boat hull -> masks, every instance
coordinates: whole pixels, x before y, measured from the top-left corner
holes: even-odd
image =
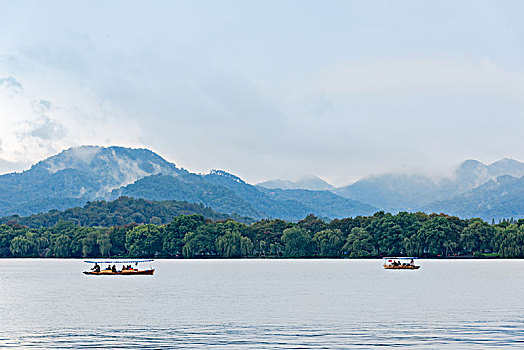
[[[410,265],[402,265],[398,266],[388,265],[383,265],[385,269],[390,269],[407,270],[415,270],[420,268],[420,266]]]
[[[87,275],[95,275],[99,276],[108,275],[112,276],[115,275],[121,275],[125,276],[136,275],[153,275],[155,270],[156,269],[151,269],[149,270],[140,270],[142,271],[127,270],[114,272],[106,270],[103,270],[99,272],[89,271],[84,271],[83,273]]]

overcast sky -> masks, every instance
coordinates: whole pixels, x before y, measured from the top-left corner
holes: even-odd
[[[228,170],[253,183],[274,178],[292,178],[314,174],[340,186],[372,173],[446,166],[472,157],[487,163],[505,157],[524,161],[524,1],[370,1],[65,1],[0,1],[0,172],[16,171],[68,147],[86,144],[147,147],[183,168],[196,172],[207,172],[213,168]]]

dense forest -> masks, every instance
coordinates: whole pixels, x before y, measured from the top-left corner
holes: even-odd
[[[0,257],[174,257],[180,258],[205,257],[283,257],[287,258],[306,257],[368,257],[391,256],[448,257],[524,257],[524,220],[511,220],[490,224],[478,218],[466,220],[442,214],[433,214],[401,212],[395,215],[379,212],[371,216],[358,216],[354,218],[336,219],[328,222],[312,215],[294,223],[278,219],[258,221],[248,224],[229,219],[223,220],[210,220],[199,214],[179,215],[167,224],[137,223],[107,227],[93,227],[81,226],[69,221],[60,220],[51,227],[31,228],[14,221],[10,221],[0,226]]]
[[[173,200],[167,201],[154,201],[132,198],[124,196],[112,201],[95,201],[89,202],[82,207],[74,207],[63,211],[51,210],[46,213],[39,213],[24,217],[14,215],[0,218],[0,225],[9,222],[14,222],[32,228],[50,227],[56,225],[60,220],[71,222],[79,226],[101,226],[105,227],[120,226],[136,223],[141,224],[149,223],[158,224],[166,224],[172,221],[173,217],[181,215],[200,214],[209,219],[216,220],[232,219],[245,223],[252,223],[253,219],[233,214],[229,215],[216,212],[212,209],[201,204]]]

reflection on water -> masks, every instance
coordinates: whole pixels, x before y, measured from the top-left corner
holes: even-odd
[[[524,262],[519,260],[475,261],[421,260],[422,269],[415,271],[394,271],[382,269],[380,260],[170,260],[156,261],[157,274],[153,276],[85,276],[80,273],[86,266],[79,260],[0,260],[0,347],[37,348],[127,348],[156,349],[160,348],[193,349],[207,347],[236,349],[289,348],[333,349],[395,346],[400,347],[466,349],[522,346],[524,341],[524,302],[521,297],[524,273]]]

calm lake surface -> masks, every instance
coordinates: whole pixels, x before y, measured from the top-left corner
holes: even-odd
[[[222,349],[310,349],[383,348],[387,346],[436,349],[524,348],[524,260],[419,260],[422,269],[414,271],[383,270],[381,260],[157,260],[153,264],[156,269],[155,276],[86,276],[80,272],[91,267],[80,260],[44,259],[0,259],[0,347],[27,348],[129,348],[152,349],[164,348],[183,349],[213,348]]]

